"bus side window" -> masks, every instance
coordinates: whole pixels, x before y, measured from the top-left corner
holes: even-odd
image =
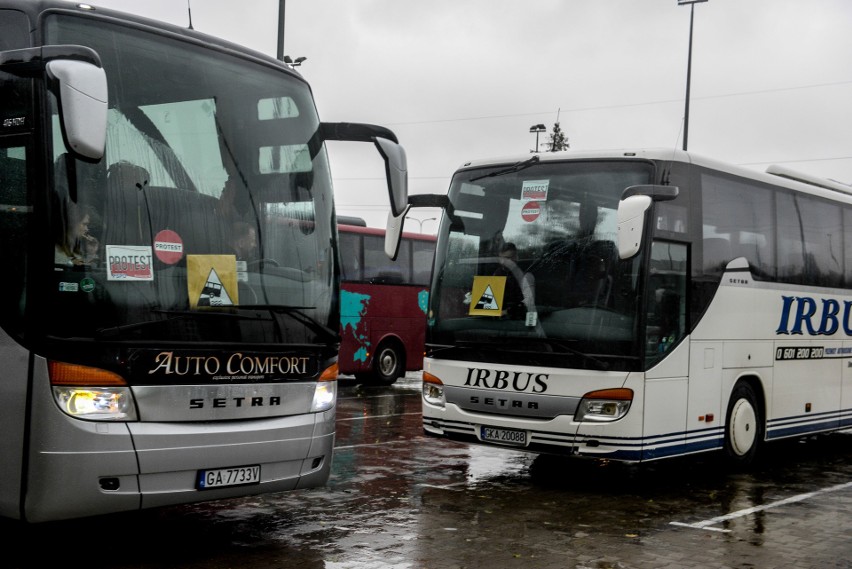
[[[720,237],[714,237],[712,238],[704,238],[703,243],[703,258],[704,274],[720,277],[726,266],[733,258],[731,243],[728,239]]]
[[[0,306],[7,317],[18,317],[23,315],[23,295],[26,271],[26,247],[19,244],[27,243],[29,237],[28,228],[30,214],[27,199],[26,149],[22,147],[0,148],[0,205],[0,242],[6,244],[4,251],[4,269],[6,273],[0,285]]]

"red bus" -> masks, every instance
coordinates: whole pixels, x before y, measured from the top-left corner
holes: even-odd
[[[376,385],[390,385],[406,372],[422,369],[429,287],[436,237],[431,235],[404,233],[396,261],[391,261],[384,252],[385,229],[367,228],[359,219],[341,217],[338,221],[341,261],[341,343],[338,362],[340,374],[353,375],[360,381]]]

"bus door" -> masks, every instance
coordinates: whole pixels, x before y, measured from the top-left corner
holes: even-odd
[[[689,349],[684,340],[686,327],[688,251],[688,244],[655,240],[652,245],[645,296],[646,316],[645,339],[645,356],[647,365],[644,400],[644,418],[643,433],[645,444],[643,459],[655,458],[683,450],[680,446],[684,443],[687,415],[687,402],[689,394]]]

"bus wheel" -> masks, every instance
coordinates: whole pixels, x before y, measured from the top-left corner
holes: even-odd
[[[391,385],[402,375],[403,359],[397,345],[392,342],[381,344],[373,361],[373,376],[376,383],[380,385]]]
[[[763,437],[763,422],[755,393],[752,387],[746,383],[739,383],[733,391],[728,406],[725,430],[725,450],[728,457],[734,464],[743,465],[749,464],[753,461]]]

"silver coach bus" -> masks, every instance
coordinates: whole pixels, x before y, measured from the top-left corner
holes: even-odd
[[[405,154],[390,130],[369,125],[320,122],[309,85],[290,65],[195,31],[89,6],[50,1],[0,0],[0,241],[3,245],[5,273],[0,283],[0,401],[0,517],[40,522],[323,485],[329,477],[335,429],[336,365],[339,342],[339,255],[326,139],[372,142],[385,160],[391,197],[405,194]]]

